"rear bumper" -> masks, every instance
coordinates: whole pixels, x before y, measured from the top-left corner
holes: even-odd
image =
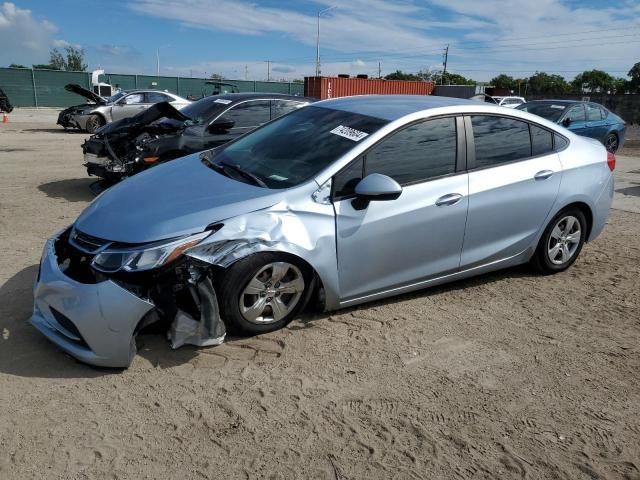
[[[612,206],[614,189],[614,176],[612,172],[608,178],[594,205],[593,218],[593,223],[589,237],[586,241],[593,241],[602,232],[606,224],[611,206]]]
[[[80,283],[66,276],[61,270],[58,264],[54,246],[56,236],[47,241],[41,262],[39,274],[34,287],[34,306],[31,324],[57,346],[79,360],[92,365],[107,367],[128,367],[136,352],[134,334],[139,323],[154,307],[152,303],[136,296],[110,280],[92,284]]]

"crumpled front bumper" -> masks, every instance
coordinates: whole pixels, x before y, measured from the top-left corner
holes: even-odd
[[[43,255],[38,276],[34,286],[34,307],[31,323],[52,342],[77,359],[92,365],[108,367],[128,367],[136,353],[134,334],[137,326],[146,314],[154,308],[153,303],[140,298],[110,280],[92,284],[80,283],[66,276],[59,267],[54,246],[56,236],[47,241]]]

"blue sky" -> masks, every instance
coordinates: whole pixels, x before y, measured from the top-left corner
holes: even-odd
[[[429,1],[353,0],[278,1],[272,0],[116,0],[104,1],[58,0],[0,0],[0,65],[46,63],[52,46],[77,45],[85,49],[90,69],[101,67],[113,73],[153,73],[156,69],[156,49],[159,49],[161,74],[202,76],[218,73],[231,78],[266,79],[267,60],[271,60],[271,79],[301,78],[314,73],[316,15],[319,10],[335,6],[321,17],[322,72],[327,75],[341,73],[377,75],[379,61],[383,75],[397,69],[412,71],[441,68],[444,45],[450,44],[448,70],[479,80],[488,80],[497,73],[505,72],[513,76],[526,76],[538,70],[561,74],[569,79],[585,69],[600,68],[623,77],[634,63],[640,61],[640,2],[636,0],[599,1],[591,0],[433,0]]]

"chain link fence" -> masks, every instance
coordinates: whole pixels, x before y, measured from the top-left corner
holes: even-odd
[[[91,72],[72,72],[52,70],[11,68],[0,68],[0,85],[14,106],[19,107],[66,107],[84,102],[78,95],[65,91],[64,86],[70,83],[78,84],[87,89],[91,89]],[[204,83],[211,79],[198,78],[108,73],[100,76],[100,80],[125,90],[132,89],[150,89],[165,90],[183,97],[191,97],[200,98],[211,94],[215,86]],[[303,83],[235,80],[220,80],[234,85],[242,92],[264,92],[303,95],[304,87]]]

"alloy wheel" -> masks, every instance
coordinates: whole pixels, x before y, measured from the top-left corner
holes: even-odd
[[[248,322],[259,324],[265,324],[277,322],[292,312],[300,300],[305,288],[304,278],[299,268],[292,264],[285,262],[274,262],[266,265],[259,270],[249,282],[241,294],[239,300],[240,313]]]
[[[612,153],[616,152],[618,148],[618,138],[615,134],[611,134],[607,137],[605,146],[607,150],[608,151]]]
[[[582,234],[580,221],[572,215],[568,215],[559,219],[556,223],[550,234],[547,246],[547,254],[550,261],[556,265],[562,265],[570,261],[574,256],[580,244]]]

